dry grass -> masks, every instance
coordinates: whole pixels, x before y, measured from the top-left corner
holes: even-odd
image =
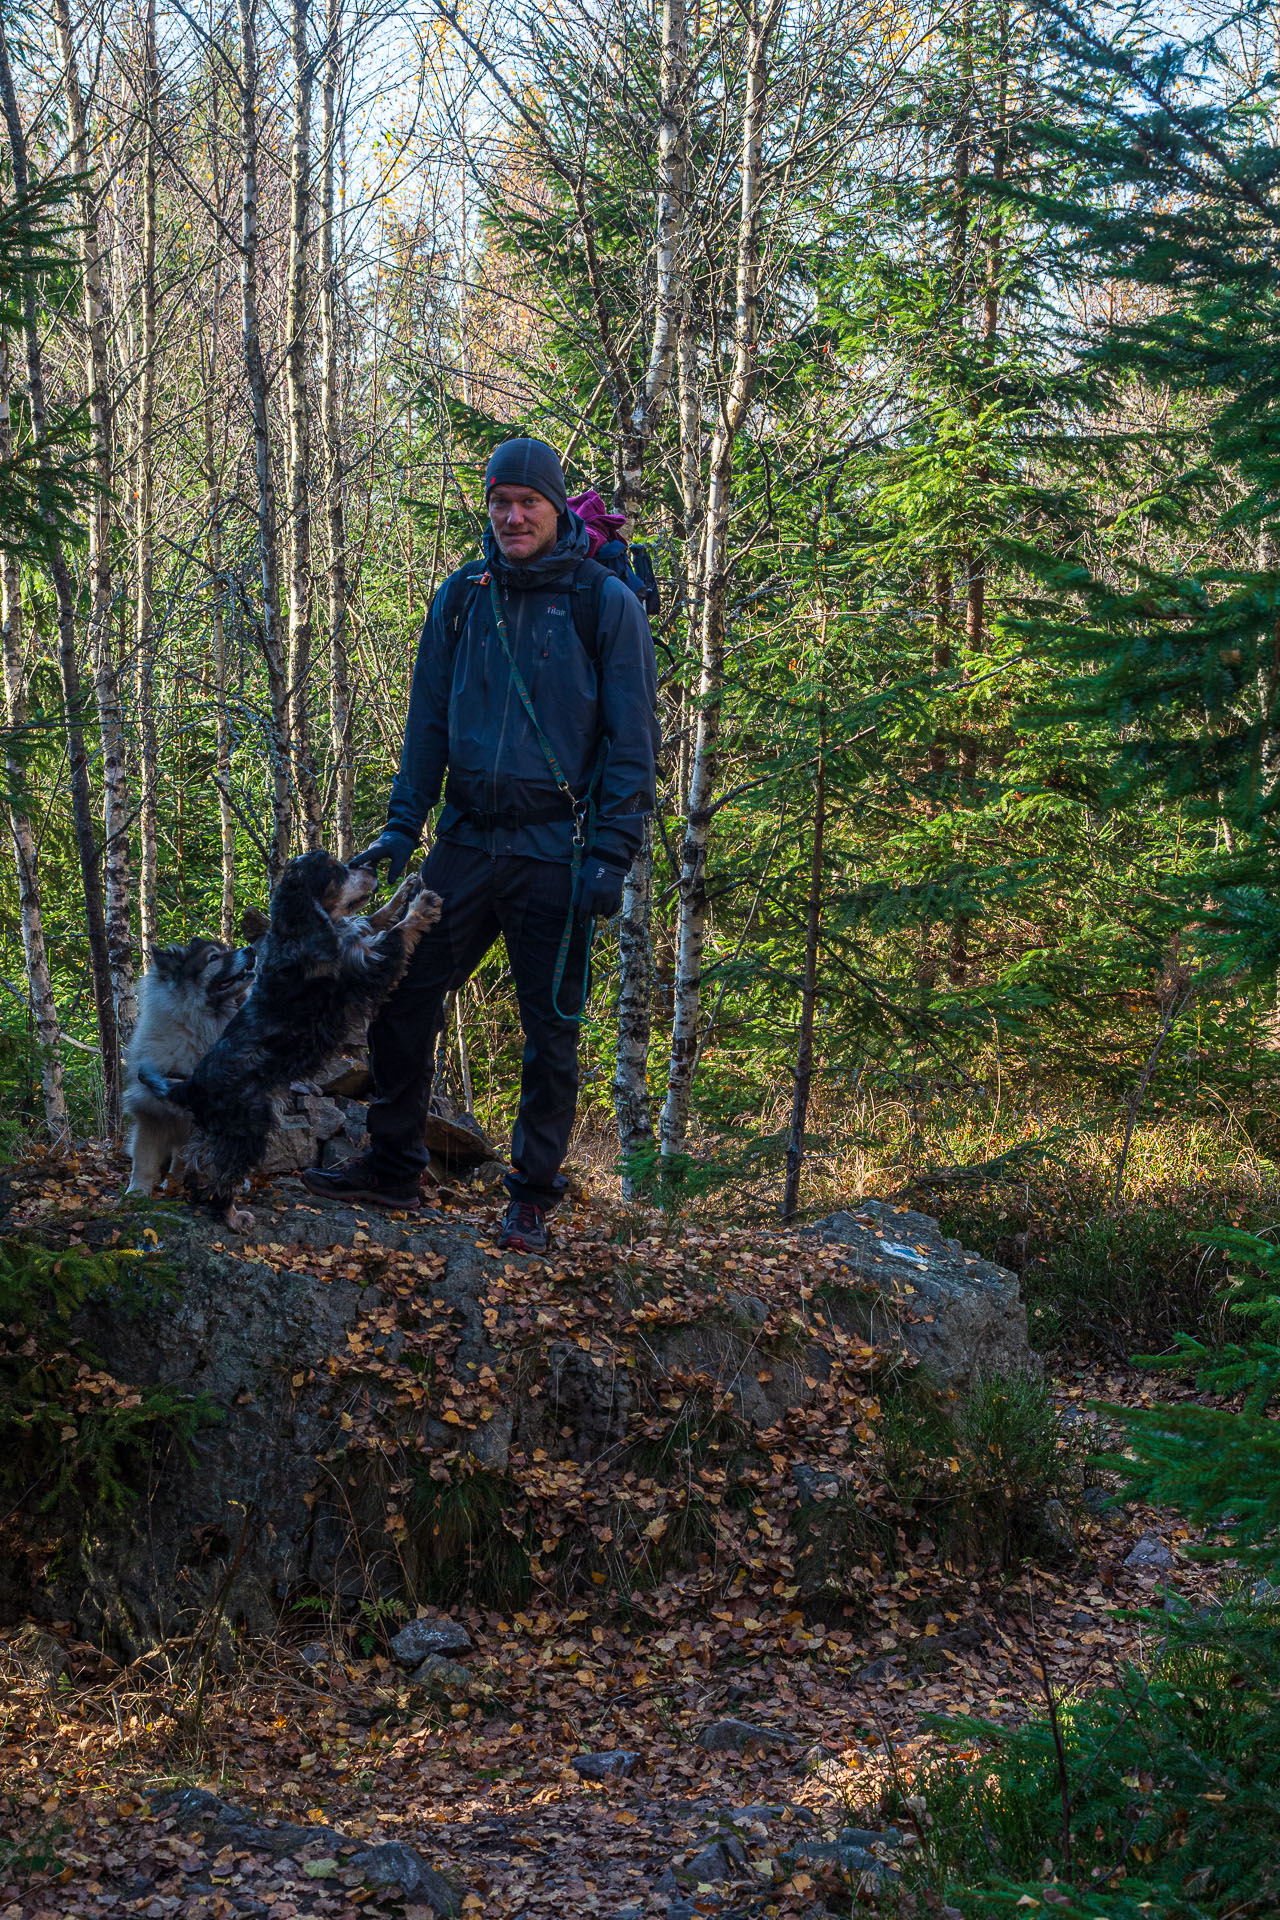
[[[1080,1188],[1101,1200],[1111,1196],[1125,1132],[1125,1117],[1114,1110],[988,1100],[985,1096],[935,1098],[918,1105],[872,1092],[839,1107],[815,1099],[803,1177],[803,1215],[814,1218],[866,1195],[886,1196],[974,1183],[986,1167],[998,1183],[1027,1190]],[[1135,1127],[1125,1165],[1123,1195],[1131,1201],[1217,1191],[1243,1206],[1280,1208],[1280,1165],[1252,1140],[1239,1117],[1226,1107],[1218,1115],[1153,1116]],[[571,1148],[571,1163],[601,1198],[622,1198],[616,1137],[609,1114],[593,1106],[581,1115]],[[753,1174],[726,1182],[705,1205],[722,1218],[726,1208],[749,1217],[766,1217],[777,1206],[782,1184],[779,1152]],[[690,1132],[690,1152],[710,1162],[728,1161],[740,1152],[742,1140],[695,1125]],[[760,1139],[778,1141],[790,1115],[782,1100],[761,1114],[753,1132]]]

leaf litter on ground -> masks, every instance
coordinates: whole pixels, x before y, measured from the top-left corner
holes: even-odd
[[[0,1708],[1,1920],[94,1914],[198,1917],[391,1914],[426,1920],[427,1906],[363,1882],[326,1837],[292,1855],[203,1845],[203,1835],[152,1804],[176,1784],[203,1786],[261,1821],[339,1830],[350,1846],[406,1841],[458,1886],[467,1917],[668,1912],[672,1869],[698,1912],[728,1916],[842,1913],[876,1904],[876,1876],[843,1873],[793,1850],[851,1825],[877,1829],[889,1791],[897,1804],[935,1745],[927,1718],[958,1713],[1010,1724],[1141,1659],[1150,1629],[1136,1613],[1166,1588],[1195,1605],[1211,1595],[1214,1576],[1179,1556],[1189,1536],[1165,1515],[1126,1509],[1080,1516],[1075,1560],[989,1575],[937,1564],[930,1552],[859,1570],[845,1607],[796,1605],[793,1464],[839,1461],[868,1503],[884,1492],[847,1452],[876,1422],[875,1351],[833,1325],[821,1289],[856,1284],[839,1249],[765,1229],[670,1228],[650,1220],[620,1239],[616,1218],[578,1206],[547,1259],[514,1259],[486,1246],[485,1335],[507,1363],[549,1336],[574,1341],[594,1366],[625,1366],[638,1328],[693,1323],[714,1292],[750,1297],[762,1337],[798,1328],[827,1344],[831,1375],[763,1436],[750,1504],[727,1511],[713,1465],[702,1490],[717,1515],[717,1554],[626,1599],[608,1589],[557,1598],[551,1564],[558,1541],[584,1526],[603,1531],[618,1494],[589,1463],[512,1455],[512,1477],[537,1520],[531,1600],[512,1612],[455,1607],[474,1643],[469,1686],[434,1696],[413,1685],[384,1649],[400,1622],[287,1620],[274,1642],[245,1646],[234,1674],[195,1677],[191,1660],[163,1649],[123,1669],[61,1622],[42,1622],[67,1662],[55,1688],[11,1662]],[[335,1383],[375,1376],[406,1409],[423,1404],[423,1358],[430,1356],[461,1439],[497,1410],[503,1382],[494,1368],[464,1386],[447,1375],[458,1332],[446,1311],[404,1325],[404,1304],[428,1298],[444,1263],[376,1245],[309,1249],[252,1237],[233,1253],[316,1277],[376,1277],[370,1310],[329,1364]],[[35,1163],[16,1183],[10,1230],[75,1219],[115,1198],[119,1160],[86,1150],[77,1161]],[[1054,1383],[1063,1412],[1105,1434],[1092,1402],[1143,1404],[1186,1391],[1175,1379],[1110,1368]],[[684,1866],[727,1829],[745,1849],[735,1878],[690,1889]],[[698,1735],[725,1717],[788,1733],[794,1743],[706,1752]],[[686,1492],[649,1474],[627,1490],[652,1541]],[[386,1449],[389,1438],[367,1395],[353,1397],[344,1442]],[[639,1756],[630,1773],[592,1782],[573,1770],[575,1755],[623,1748]],[[1124,1563],[1139,1535],[1162,1537],[1176,1562],[1160,1575]],[[450,1223],[491,1234],[494,1210],[452,1207]],[[669,1380],[673,1402],[709,1384],[694,1374]],[[394,1360],[378,1339],[396,1325],[406,1338]],[[393,1479],[387,1528],[406,1524]]]

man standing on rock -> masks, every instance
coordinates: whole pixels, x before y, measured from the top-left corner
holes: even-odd
[[[579,1021],[586,995],[592,920],[619,912],[625,876],[654,805],[656,671],[652,638],[640,602],[624,582],[588,556],[591,539],[584,522],[568,509],[565,478],[556,452],[539,439],[520,438],[497,446],[485,472],[488,515],[483,561],[454,572],[437,591],[418,648],[399,772],[392,786],[386,829],[351,864],[387,867],[391,883],[404,871],[443,786],[444,803],[422,878],[445,902],[440,923],[419,943],[403,982],[372,1024],[368,1041],[376,1092],[368,1111],[369,1148],[345,1166],[302,1175],[313,1193],[404,1208],[419,1205],[434,1054],[447,994],[467,981],[500,933],[506,942],[525,1038],[507,1210],[498,1245],[529,1252],[547,1247],[546,1218],[566,1191],[561,1169],[577,1107]]]

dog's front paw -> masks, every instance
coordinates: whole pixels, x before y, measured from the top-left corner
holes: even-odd
[[[423,887],[406,916],[405,924],[424,931],[434,926],[440,919],[443,907],[442,897]]]
[[[224,1216],[227,1227],[233,1231],[242,1232],[255,1225],[255,1216],[249,1209],[237,1206],[232,1202],[227,1204]]]

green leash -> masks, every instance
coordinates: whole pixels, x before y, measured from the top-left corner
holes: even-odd
[[[581,1003],[576,1013],[567,1014],[559,1007],[559,995],[565,973],[575,917],[573,899],[589,837],[594,833],[597,789],[607,751],[607,742],[602,741],[586,796],[581,800],[574,794],[555,753],[540,724],[530,694],[517,666],[495,577],[487,570],[478,584],[488,583],[496,627],[508,664],[511,680],[528,718],[558,790],[570,804],[574,825],[571,858],[571,900],[553,974],[552,1007],[558,1018],[575,1023],[581,1020],[589,990],[591,948],[594,940],[595,923],[593,916],[588,930]]]

